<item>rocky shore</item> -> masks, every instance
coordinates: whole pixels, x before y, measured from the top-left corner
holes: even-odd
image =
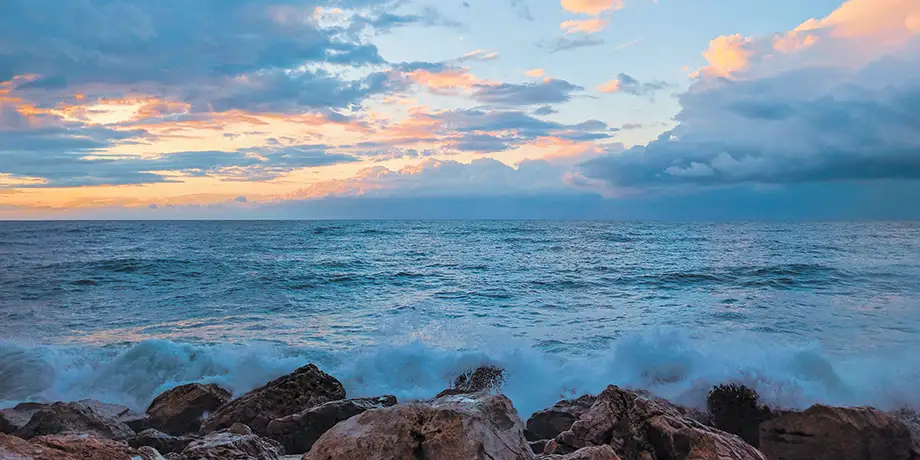
[[[25,403],[0,411],[0,459],[33,460],[231,460],[256,459],[351,460],[660,460],[920,460],[920,418],[908,412],[887,413],[871,408],[845,408],[816,405],[802,412],[773,410],[761,404],[754,391],[739,385],[716,386],[710,394],[706,411],[683,408],[643,391],[610,386],[599,394],[561,401],[522,422],[511,401],[501,393],[503,370],[486,366],[457,377],[455,384],[431,400],[399,403],[393,395],[349,400],[341,383],[311,364],[235,398],[217,385],[190,384],[176,387],[156,397],[145,413],[136,413],[122,406],[95,401]]]

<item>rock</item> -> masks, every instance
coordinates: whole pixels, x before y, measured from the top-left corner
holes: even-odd
[[[340,422],[355,416],[368,410],[394,406],[397,402],[395,396],[383,396],[378,398],[368,398],[333,401],[311,408],[297,414],[273,420],[269,424],[266,431],[266,436],[281,443],[288,454],[303,453],[309,451],[315,441],[324,433]]]
[[[544,439],[543,440],[531,441],[527,442],[530,446],[533,453],[538,455],[544,453],[546,446],[550,440]],[[525,439],[526,437],[526,429],[525,431]]]
[[[47,404],[26,402],[28,403],[21,403],[12,408],[4,409],[0,410],[0,433],[5,434],[13,434],[29,422],[34,413],[47,406]]]
[[[587,447],[567,455],[544,455],[539,457],[540,460],[621,460],[612,447],[606,445],[602,446]]]
[[[132,460],[136,457],[140,456],[138,452],[124,443],[105,438],[83,433],[70,433],[68,434],[40,436],[32,439],[31,443],[68,453],[81,460]]]
[[[196,432],[200,429],[202,417],[212,413],[231,400],[231,393],[213,384],[202,384],[194,383],[173,388],[161,394],[154,399],[146,411],[151,426],[165,433],[177,436],[188,433]]]
[[[920,454],[914,444],[909,427],[900,420],[871,408],[842,408],[816,405],[803,412],[787,413],[760,426],[760,448],[769,459],[784,460],[857,460],[897,460],[920,459]]]
[[[533,454],[523,435],[523,425],[510,400],[506,396],[479,393],[443,397],[430,402],[405,404],[367,411],[338,424],[321,436],[309,453],[303,456],[303,460],[393,460],[416,459],[511,460],[534,459]]]
[[[443,391],[436,396],[436,398],[453,395],[474,393],[484,391],[498,392],[504,382],[504,370],[494,366],[483,366],[474,370],[465,372],[456,378],[453,387]]]
[[[546,446],[546,454],[569,454],[586,447],[610,445],[618,456],[626,459],[719,460],[766,460],[761,453],[736,436],[704,425],[683,415],[675,408],[665,406],[652,398],[614,386],[610,386],[600,394],[592,407],[568,430],[560,434]]]
[[[596,401],[596,396],[585,395],[576,399],[560,401],[550,408],[535,413],[527,420],[525,432],[527,439],[531,441],[546,440],[554,438],[564,431],[568,430]]]
[[[101,437],[113,439],[126,439],[135,435],[134,431],[122,421],[122,418],[131,414],[127,407],[87,400],[68,403],[59,402],[46,406],[35,412],[27,424],[20,428],[15,435],[27,439],[44,435],[51,435],[68,432],[90,433]]]
[[[34,444],[21,438],[0,433],[0,459],[23,460],[78,460],[77,458],[65,452],[40,445]]]
[[[144,446],[137,449],[138,456],[140,456],[142,460],[166,460],[157,450],[152,447],[148,446]]]
[[[283,454],[283,447],[275,441],[257,436],[247,427],[241,424],[234,424],[231,429],[213,432],[202,438],[195,440],[184,449],[178,457],[179,460],[279,460]]]
[[[234,400],[221,407],[203,423],[201,431],[207,433],[226,428],[238,422],[248,425],[255,433],[263,434],[271,420],[294,414],[330,401],[345,399],[345,389],[339,381],[311,364],[298,369],[291,374],[281,377]]]
[[[709,394],[707,398],[707,408],[711,425],[719,429],[739,436],[753,447],[759,447],[759,428],[760,424],[774,417],[770,409],[760,402],[759,396],[754,390],[739,384],[717,385]]]
[[[162,454],[166,454],[174,452],[180,452],[196,438],[189,436],[176,437],[153,429],[147,429],[137,434],[135,437],[128,439],[129,446],[136,448],[147,446],[152,447]]]

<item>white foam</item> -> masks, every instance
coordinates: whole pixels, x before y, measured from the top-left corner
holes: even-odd
[[[483,345],[479,350],[441,348],[416,337],[362,349],[327,352],[261,343],[210,345],[183,344],[167,341],[147,341],[124,348],[37,346],[0,341],[0,399],[5,406],[24,400],[75,400],[89,398],[124,404],[142,411],[153,397],[172,386],[192,382],[218,383],[238,395],[311,361],[342,381],[351,398],[395,394],[401,401],[428,398],[443,390],[458,373],[487,363],[505,368],[508,376],[504,390],[524,417],[571,395],[600,392],[608,383],[643,388],[679,403],[701,406],[711,385],[736,380],[755,388],[766,401],[776,406],[802,408],[818,402],[837,405],[872,405],[886,410],[906,406],[920,409],[920,395],[915,390],[920,382],[920,364],[914,349],[831,356],[815,344],[774,343],[762,336],[736,336],[707,341],[693,340],[673,331],[620,339],[613,347],[583,356],[560,357],[544,354],[532,348],[515,346],[509,341]]]

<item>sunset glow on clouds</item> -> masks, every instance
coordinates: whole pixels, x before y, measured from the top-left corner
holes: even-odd
[[[421,0],[256,0],[252,2],[104,0],[63,3],[50,0],[14,0],[0,8],[0,218],[124,216],[133,218],[285,215],[318,200],[489,197],[596,197],[612,205],[681,196],[778,196],[826,183],[847,184],[875,198],[894,181],[911,188],[920,175],[920,133],[915,105],[920,96],[920,3],[912,0],[856,0],[806,8],[791,0],[772,3],[778,17],[733,17],[739,25],[732,34],[701,32],[687,14],[735,14],[713,0],[691,7],[670,2],[599,0],[465,2],[457,5]],[[790,30],[779,13],[794,7],[802,10]]]

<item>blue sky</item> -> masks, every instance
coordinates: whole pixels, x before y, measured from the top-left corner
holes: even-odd
[[[63,3],[52,0],[10,0],[0,5],[0,218],[464,218],[735,219],[786,218],[801,219],[920,218],[920,114],[920,3],[913,0],[691,0],[225,0],[85,0]]]

